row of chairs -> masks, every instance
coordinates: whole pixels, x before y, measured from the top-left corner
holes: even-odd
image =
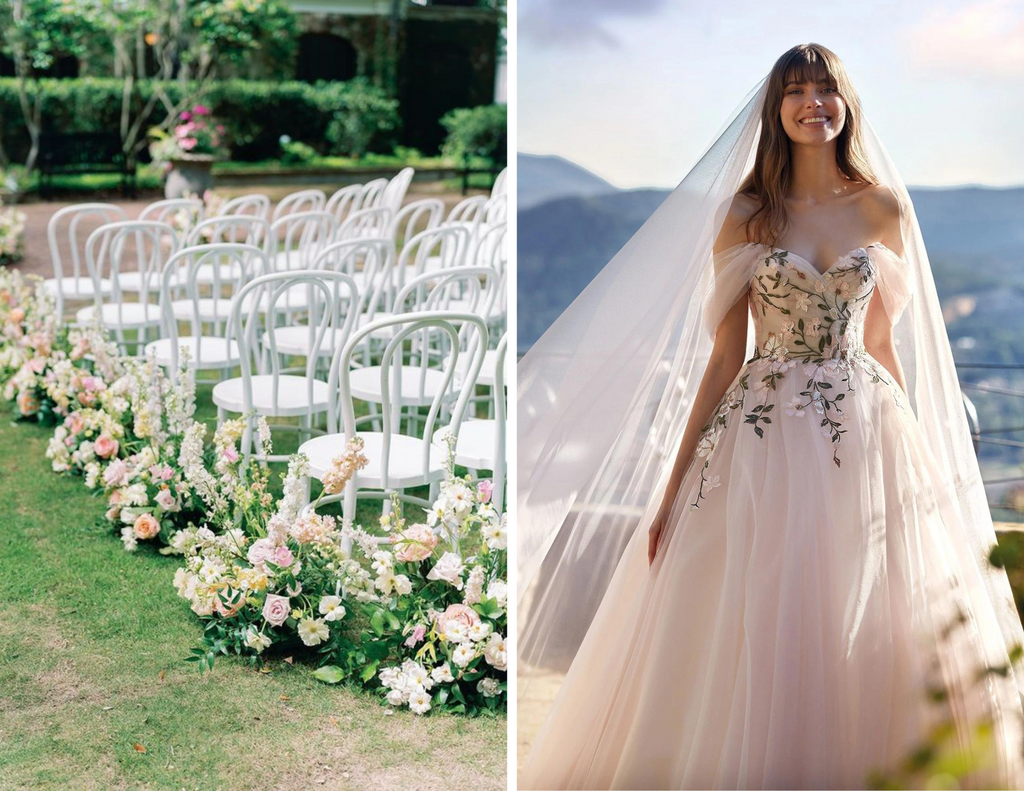
[[[456,461],[474,470],[492,469],[499,492],[504,478],[504,392],[506,345],[504,340],[506,259],[502,185],[444,215],[441,201],[417,201],[401,207],[412,173],[404,171],[389,182],[346,187],[328,198],[320,191],[305,190],[285,197],[272,211],[267,196],[245,196],[225,203],[215,217],[205,218],[197,201],[160,201],[147,207],[136,221],[125,219],[122,209],[105,204],[82,204],[57,211],[48,229],[56,276],[49,282],[64,315],[64,299],[93,302],[75,313],[77,323],[101,322],[127,347],[133,330],[135,346],[175,371],[182,347],[197,370],[220,371],[213,393],[220,422],[230,412],[296,418],[315,472],[339,452],[338,436],[357,430],[366,438],[372,466],[360,474],[351,492],[373,490],[378,497],[424,484],[435,488],[442,474],[435,437],[438,425],[450,423],[458,438]],[[481,398],[487,400],[488,419],[472,420],[472,409]],[[107,220],[81,242],[84,221]],[[62,238],[71,260],[72,278],[63,276]],[[369,413],[356,420],[354,401],[369,403]],[[476,395],[477,385],[490,387],[490,398]],[[346,499],[346,516],[355,507]]]

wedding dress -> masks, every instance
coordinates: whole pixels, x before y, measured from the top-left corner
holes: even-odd
[[[851,251],[823,270],[793,252],[754,244],[738,245],[714,257],[717,288],[705,312],[705,330],[711,332],[744,283],[753,324],[755,347],[704,427],[652,567],[648,568],[646,530],[634,533],[520,776],[520,788],[864,788],[871,770],[893,771],[920,745],[928,729],[948,718],[963,749],[986,753],[995,783],[1021,788],[1021,705],[1015,684],[999,675],[976,678],[993,660],[994,613],[964,596],[965,572],[961,559],[972,553],[943,519],[950,497],[904,392],[863,346],[867,307],[877,289],[891,319],[897,322],[912,294],[905,262],[879,241]],[[980,722],[992,723],[991,744],[971,730]],[[929,700],[930,689],[948,689],[946,704]]]
[[[891,778],[929,735],[945,732],[954,746],[984,759],[985,774],[968,777],[973,784],[1024,787],[1021,763],[1024,673],[1015,665],[1024,635],[1006,573],[988,562],[996,538],[924,241],[905,185],[856,99],[847,101],[847,120],[862,137],[861,167],[899,203],[900,255],[876,240],[831,262],[811,262],[788,250],[748,243],[713,252],[733,199],[755,164],[763,127],[780,122],[765,79],[754,88],[684,180],[519,362],[517,382],[517,696],[522,788],[863,788],[875,770]],[[704,428],[651,567],[647,558],[649,528],[658,513],[722,317],[745,294],[751,310],[747,360]],[[888,316],[907,391],[864,349],[865,323]]]

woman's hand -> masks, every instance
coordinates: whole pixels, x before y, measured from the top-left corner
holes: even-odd
[[[655,518],[649,530],[649,541],[648,554],[649,566],[653,564],[655,558],[663,535],[667,524],[669,511],[662,506]]]

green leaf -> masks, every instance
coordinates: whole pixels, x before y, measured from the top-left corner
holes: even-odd
[[[388,627],[393,630],[397,630],[401,628],[401,624],[399,620],[393,613],[389,612],[385,612],[385,616],[387,620]]]
[[[378,608],[370,618],[370,626],[378,635],[382,635],[384,631],[384,611]]]
[[[364,667],[360,673],[360,677],[363,682],[367,683],[373,679],[377,672],[378,664],[375,660],[374,662]]]
[[[319,668],[312,673],[313,677],[322,682],[329,684],[337,684],[343,679],[344,674],[341,668],[332,665],[328,665]]]

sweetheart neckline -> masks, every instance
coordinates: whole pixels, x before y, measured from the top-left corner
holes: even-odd
[[[754,242],[748,244],[751,246],[759,246],[772,252],[780,252],[785,253],[787,257],[792,256],[804,263],[820,278],[823,278],[845,258],[851,254],[861,250],[867,251],[868,248],[877,247],[888,249],[882,242],[876,241],[863,246],[856,247],[838,256],[832,264],[824,270],[820,270],[810,261],[801,255],[792,251],[777,247],[771,247],[765,244]]]

